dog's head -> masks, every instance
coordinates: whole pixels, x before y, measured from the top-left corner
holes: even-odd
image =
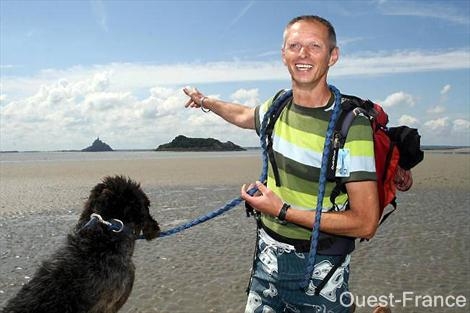
[[[139,184],[128,178],[122,176],[104,177],[102,182],[98,184],[92,189],[84,209],[80,218],[81,223],[85,223],[89,220],[92,213],[96,213],[102,216],[104,220],[117,219],[122,221],[126,227],[131,228],[137,237],[142,232],[146,240],[150,240],[159,236],[160,229],[158,224],[149,213],[150,200],[142,190]]]

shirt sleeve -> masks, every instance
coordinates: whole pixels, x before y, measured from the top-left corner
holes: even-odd
[[[255,107],[255,127],[256,133],[257,133],[259,137],[261,133],[261,127],[264,117],[264,116],[268,109],[272,104],[274,97],[272,97],[264,102],[264,103],[259,105]]]
[[[376,174],[374,149],[373,132],[370,122],[366,117],[360,115],[355,118],[348,132],[344,148],[349,150],[350,160],[350,175],[341,179],[343,183],[354,181],[360,181],[375,180],[377,179]]]

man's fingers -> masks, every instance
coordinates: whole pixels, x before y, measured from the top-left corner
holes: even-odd
[[[187,86],[183,88],[183,92],[184,91],[186,95],[191,96],[192,93],[197,92],[197,89],[189,86]]]
[[[241,190],[241,195],[244,200],[249,201],[253,200],[254,197],[257,197],[262,195],[262,193],[259,188],[259,185],[256,183],[252,183],[248,185],[246,184],[242,185]]]
[[[188,87],[184,87],[183,90],[184,93],[190,98],[185,105],[186,108],[190,107],[193,108],[199,108],[200,106],[200,104],[196,101],[201,101],[199,100],[203,97],[202,95],[198,90],[197,88]]]
[[[190,98],[185,105],[186,109],[187,108],[191,105],[191,103],[194,101]]]
[[[266,193],[268,189],[267,188],[264,184],[259,181],[256,181],[256,187],[258,188],[259,192],[263,193],[262,194]]]
[[[243,184],[241,187],[241,195],[242,199],[247,200],[248,197],[250,197],[246,191],[246,184]]]

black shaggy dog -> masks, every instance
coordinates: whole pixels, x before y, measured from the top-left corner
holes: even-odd
[[[136,182],[121,176],[107,177],[93,188],[77,224],[67,238],[65,245],[57,250],[50,259],[44,261],[33,277],[18,293],[14,298],[10,299],[3,311],[5,313],[107,313],[116,312],[123,306],[131,292],[134,280],[135,269],[132,259],[135,243],[141,232],[147,241],[157,237],[160,232],[158,224],[149,213],[149,200]]]

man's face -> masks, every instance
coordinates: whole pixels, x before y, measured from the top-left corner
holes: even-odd
[[[326,82],[326,78],[329,67],[333,65],[338,60],[339,53],[337,48],[332,49],[328,34],[328,29],[321,23],[314,21],[299,21],[287,29],[286,33],[284,46],[282,50],[282,58],[290,73],[294,84],[300,86],[316,85],[323,80]]]

